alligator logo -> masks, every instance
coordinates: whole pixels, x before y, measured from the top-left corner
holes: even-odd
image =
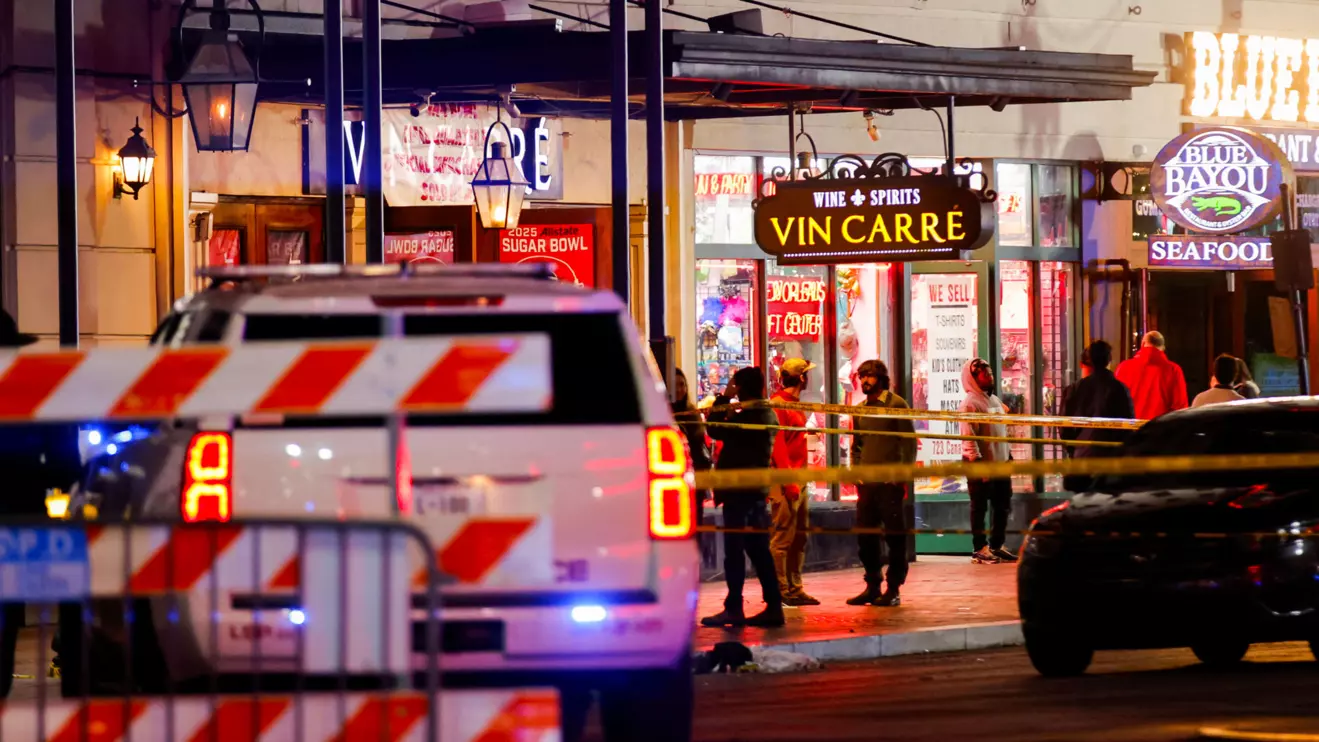
[[[1202,212],[1212,209],[1217,217],[1232,216],[1240,213],[1243,207],[1241,202],[1236,198],[1229,196],[1215,196],[1213,197],[1192,197],[1192,207],[1195,211]]]

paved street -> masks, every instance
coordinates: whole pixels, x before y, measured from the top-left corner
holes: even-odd
[[[721,641],[736,640],[748,644],[781,644],[806,641],[824,641],[866,634],[890,634],[954,625],[1017,621],[1015,570],[1014,565],[975,565],[967,557],[923,556],[911,566],[907,584],[902,589],[903,605],[893,609],[847,606],[844,601],[863,589],[862,569],[855,569],[805,574],[803,583],[807,591],[822,601],[822,605],[787,609],[788,622],[784,628],[771,630],[743,629],[734,632],[707,628],[698,629],[694,644],[702,649]],[[698,615],[710,615],[721,610],[727,587],[721,581],[702,584]],[[744,593],[748,615],[761,609],[759,582],[749,579]]]
[[[706,741],[829,740],[1016,740],[1154,741],[1195,739],[1199,727],[1228,725],[1319,730],[1312,720],[1285,717],[1313,717],[1319,686],[1319,669],[1304,644],[1255,646],[1244,665],[1232,671],[1212,671],[1198,664],[1188,650],[1100,653],[1088,676],[1048,681],[1035,674],[1021,648],[912,657],[833,665],[814,673],[772,676],[705,676],[697,678],[697,739]]]

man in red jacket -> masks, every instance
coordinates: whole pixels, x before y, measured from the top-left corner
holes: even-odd
[[[772,488],[769,499],[772,519],[771,548],[784,605],[792,606],[819,605],[820,601],[805,592],[802,583],[807,537],[808,512],[807,499],[798,484]],[[805,428],[807,421],[806,413],[796,410],[775,409],[779,425],[786,427],[777,432],[772,451],[772,466],[784,469],[801,469],[806,467],[808,458],[807,432],[793,428]],[[780,369],[781,389],[772,396],[772,401],[798,402],[807,383],[807,373],[815,366],[801,357],[785,360]]]
[[[1165,340],[1161,333],[1152,330],[1143,337],[1141,349],[1136,356],[1121,363],[1116,370],[1116,377],[1127,386],[1131,393],[1137,419],[1152,419],[1169,412],[1186,408],[1188,404],[1185,378],[1180,366],[1168,359],[1165,350]]]

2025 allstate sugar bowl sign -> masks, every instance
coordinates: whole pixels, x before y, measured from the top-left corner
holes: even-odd
[[[1151,170],[1151,192],[1160,209],[1170,220],[1195,233],[1220,234],[1239,233],[1273,220],[1282,209],[1282,184],[1294,185],[1292,166],[1274,142],[1247,130],[1234,127],[1214,127],[1188,132],[1172,140],[1159,151]]]
[[[589,224],[561,224],[557,225],[522,225],[517,228],[500,230],[498,248],[499,261],[505,263],[544,262],[554,266],[556,280],[587,287],[595,287],[593,226]]]
[[[806,180],[779,182],[774,194],[761,200],[755,207],[754,233],[757,244],[784,265],[883,262],[961,258],[963,252],[984,246],[994,233],[994,209],[980,192],[960,186],[953,180],[937,176],[912,176],[908,177]]]

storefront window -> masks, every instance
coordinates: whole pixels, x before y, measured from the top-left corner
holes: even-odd
[[[835,339],[838,366],[832,380],[838,387],[838,399],[841,404],[856,405],[864,403],[865,398],[856,375],[857,368],[866,360],[877,359],[884,361],[892,372],[896,359],[893,319],[894,315],[893,266],[888,264],[857,264],[837,267],[835,297],[838,327]],[[841,435],[839,439],[841,465],[848,466],[852,464],[850,452],[852,435]],[[856,499],[856,486],[849,484],[841,486],[840,495],[843,500]],[[852,429],[851,416],[841,416],[840,427]]]
[[[722,392],[734,372],[755,363],[755,343],[759,331],[756,325],[756,282],[757,260],[696,260],[697,326],[696,360],[697,365],[693,391],[698,402],[709,400]]]
[[[1040,165],[1037,170],[1038,174],[1038,202],[1039,206],[1038,227],[1038,245],[1046,247],[1073,247],[1072,212],[1073,170],[1070,166],[1058,165]]]
[[[1031,414],[1032,381],[1031,304],[1031,264],[1024,261],[1001,261],[1000,266],[1000,366],[999,395],[1010,414]],[[1011,456],[1016,460],[1028,460],[1032,458],[1031,443],[1011,445]],[[1034,490],[1031,477],[1013,477],[1014,491],[1027,492]],[[1030,438],[1030,426],[1008,426],[1010,437]]]
[[[1298,176],[1296,180],[1297,184],[1297,204],[1299,227],[1308,231],[1311,235],[1310,239],[1312,243],[1319,243],[1319,178]]]
[[[762,162],[761,173],[765,181],[790,179],[795,169],[795,163],[787,157],[763,157]],[[812,160],[811,167],[818,173],[823,172],[828,165],[827,161],[822,158],[816,158]],[[766,188],[766,195],[772,194],[773,190]],[[775,172],[776,168],[782,173],[776,178]]]
[[[754,244],[752,203],[755,197],[756,176],[755,158],[743,156],[696,156],[694,160],[695,182],[695,242],[699,244]]]
[[[970,273],[913,275],[911,286],[912,339],[911,344],[912,367],[913,408],[928,410],[958,410],[965,397],[961,382],[962,367],[977,354],[978,331],[977,310],[977,275]],[[922,465],[961,461],[963,444],[959,440],[927,439],[918,440],[917,460]],[[923,478],[914,484],[917,494],[953,493],[967,489],[963,477]],[[958,422],[916,420],[916,430],[937,434],[957,435],[960,431]]]
[[[239,265],[241,261],[241,232],[236,229],[224,229],[220,228],[213,231],[207,245],[206,256],[206,267],[227,267]]]
[[[797,267],[781,267],[770,260],[767,272],[767,331],[769,346],[768,386],[771,395],[781,389],[780,370],[783,363],[790,358],[803,358],[815,366],[808,376],[809,383],[801,396],[801,402],[820,403],[825,402],[824,385],[829,375],[825,362],[824,321],[828,269],[821,266]],[[808,435],[808,468],[822,468],[827,466],[826,435]],[[829,486],[824,483],[811,483],[806,486],[808,496],[815,501],[829,500]],[[806,425],[813,428],[825,427],[825,416],[810,412]]]
[[[1063,415],[1061,407],[1061,390],[1080,376],[1073,357],[1073,334],[1068,310],[1070,299],[1073,294],[1074,264],[1058,262],[1041,262],[1040,267],[1041,332],[1044,375],[1042,391],[1046,415]],[[1062,491],[1062,476],[1049,475],[1044,478],[1045,492]],[[1044,447],[1044,459],[1064,458],[1064,446],[1048,445]]]
[[[1029,246],[1034,244],[1032,227],[1031,165],[1019,163],[998,163],[995,168],[998,211],[998,243],[1007,246]]]

